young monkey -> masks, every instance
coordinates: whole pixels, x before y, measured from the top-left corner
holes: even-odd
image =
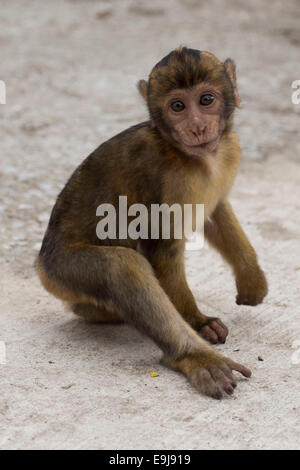
[[[185,277],[184,260],[185,241],[176,239],[98,239],[96,233],[97,222],[96,209],[101,203],[111,203],[117,210],[119,195],[127,195],[128,204],[143,203],[149,210],[152,204],[205,204],[205,235],[210,244],[219,251],[231,266],[236,280],[238,304],[255,305],[260,304],[267,293],[267,283],[263,272],[258,265],[256,254],[239,224],[227,199],[240,159],[240,150],[237,137],[232,131],[232,120],[235,107],[240,105],[236,84],[235,66],[230,58],[223,63],[210,53],[186,48],[178,48],[162,59],[151,71],[148,83],[142,79],[137,85],[149,108],[150,120],[130,128],[99,146],[76,170],[57,199],[36,265],[42,283],[49,292],[67,303],[75,313],[89,320],[99,322],[128,322],[152,338],[162,350],[164,364],[185,374],[191,383],[204,394],[219,399],[226,393],[231,395],[236,385],[233,369],[250,378],[250,370],[215,351],[205,340],[224,343],[228,333],[226,326],[217,318],[208,317],[201,313],[189,288]]]

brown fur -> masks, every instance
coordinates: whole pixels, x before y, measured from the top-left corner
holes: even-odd
[[[228,331],[220,319],[207,317],[200,312],[186,281],[184,263],[184,240],[153,240],[111,239],[99,240],[96,235],[96,208],[103,203],[112,203],[117,209],[119,195],[128,195],[128,206],[141,202],[150,209],[151,204],[205,204],[205,233],[210,242],[233,267],[238,290],[237,302],[254,305],[262,300],[267,290],[265,278],[257,263],[256,255],[233,214],[227,199],[240,159],[240,150],[237,137],[231,130],[233,110],[239,102],[236,86],[234,64],[230,59],[223,64],[211,54],[180,48],[170,54],[154,67],[149,82],[139,81],[139,90],[148,103],[151,121],[134,126],[100,145],[76,170],[57,199],[36,265],[42,283],[47,290],[68,304],[75,313],[91,321],[102,322],[129,322],[147,334],[164,350],[164,364],[184,373],[201,392],[220,399],[223,391],[231,395],[236,384],[231,371],[236,370],[246,376],[251,376],[249,370],[214,351],[194,330],[213,343],[225,341]],[[194,90],[198,83],[210,86],[215,93],[215,100],[219,100],[216,113],[200,108],[196,113],[196,120],[205,119],[205,127],[214,120],[213,133],[218,132],[218,145],[214,151],[189,152],[172,138],[172,122],[163,111],[164,99],[175,90]],[[194,126],[193,117],[187,114],[183,121],[185,127]]]

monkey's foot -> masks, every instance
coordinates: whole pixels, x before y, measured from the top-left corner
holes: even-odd
[[[186,375],[188,379],[201,393],[219,400],[223,397],[224,392],[229,395],[232,395],[237,384],[232,372],[234,370],[239,372],[246,377],[251,377],[251,372],[248,368],[229,359],[219,354],[215,350],[200,352],[196,354],[188,354],[184,358],[177,360],[173,360],[165,356],[163,359],[163,364],[175,370],[180,371]]]
[[[228,329],[219,318],[207,317],[207,321],[203,324],[200,327],[196,328],[200,335],[206,340],[214,344],[220,343],[224,344],[228,335]]]

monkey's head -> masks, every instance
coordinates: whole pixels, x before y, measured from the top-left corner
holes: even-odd
[[[235,65],[232,60],[228,59],[223,63],[216,58],[213,54],[183,47],[181,47],[166,55],[151,71],[148,83],[144,80],[139,81],[138,86],[140,93],[146,100],[153,125],[159,130],[163,137],[186,154],[200,157],[216,150],[223,133],[231,127],[233,113],[236,106],[241,106],[236,85]]]

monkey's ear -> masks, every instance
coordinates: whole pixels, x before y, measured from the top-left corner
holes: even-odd
[[[147,99],[148,83],[144,80],[139,80],[139,82],[137,84],[138,89],[141,95],[147,103]]]
[[[232,59],[228,58],[229,59],[226,59],[224,63],[224,67],[231,82],[233,87],[233,92],[237,108],[241,108],[241,103],[237,88],[236,77],[236,69],[235,64]]]

